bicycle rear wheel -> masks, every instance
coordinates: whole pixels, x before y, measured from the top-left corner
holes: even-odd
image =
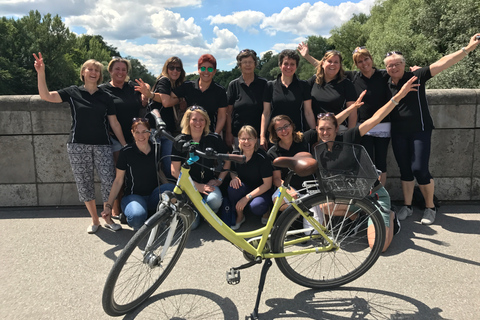
[[[320,250],[328,245],[328,241],[318,234],[291,205],[281,216],[272,235],[274,252],[279,253],[318,248],[318,252],[295,255],[275,259],[278,266],[282,273],[293,282],[306,287],[321,289],[328,289],[340,286],[355,280],[366,272],[377,260],[383,248],[385,239],[385,227],[383,219],[376,205],[369,199],[356,200],[338,197],[330,198],[318,193],[304,197],[300,208],[316,211],[315,216],[326,229],[325,233],[335,244],[337,248],[324,252]],[[368,243],[367,232],[369,222],[371,223],[370,232],[375,230],[375,240],[371,250]]]
[[[107,278],[104,288],[102,300],[104,311],[111,316],[117,316],[122,315],[137,307],[155,291],[165,279],[173,268],[180,256],[185,246],[190,232],[191,218],[191,212],[187,211],[171,214],[170,209],[162,208],[155,214],[162,216],[155,222],[150,225],[146,224],[139,229],[125,247],[114,264]]]

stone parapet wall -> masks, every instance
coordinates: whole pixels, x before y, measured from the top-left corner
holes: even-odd
[[[66,150],[66,143],[71,123],[70,110],[67,103],[57,104],[49,103],[41,100],[37,94],[32,96],[0,96],[0,206],[47,206],[80,205]],[[435,178],[436,194],[439,199],[451,201],[460,200],[480,200],[480,89],[451,89],[447,90],[427,90],[429,104],[436,128],[433,133],[430,165],[432,174]],[[398,168],[390,148],[388,159],[388,178],[386,187],[389,191],[393,200],[402,199]],[[97,199],[101,199],[97,180]]]

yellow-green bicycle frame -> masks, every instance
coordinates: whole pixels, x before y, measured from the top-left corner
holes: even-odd
[[[232,243],[255,257],[261,257],[262,259],[275,258],[318,252],[322,252],[335,250],[339,247],[325,234],[326,228],[317,221],[309,212],[305,213],[300,209],[295,201],[288,193],[286,187],[282,185],[279,189],[280,194],[276,199],[267,223],[264,227],[248,232],[235,232],[218,217],[207,204],[196,188],[189,174],[190,169],[182,166],[176,185],[174,189],[174,193],[179,195],[185,193],[189,198],[197,209],[213,228]],[[275,219],[282,204],[284,198],[305,218],[318,233],[318,234],[305,235],[305,237],[296,239],[285,243],[285,247],[289,245],[300,243],[313,238],[324,238],[328,244],[327,246],[294,251],[286,253],[280,253],[264,252],[264,249],[274,224]],[[262,236],[257,248],[246,241],[246,239]]]

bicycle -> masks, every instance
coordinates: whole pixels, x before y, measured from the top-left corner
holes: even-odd
[[[291,177],[295,174],[306,176],[319,172],[317,161],[308,154],[299,154],[294,157],[281,157],[274,160],[276,167],[288,167],[290,171],[281,187],[266,225],[256,230],[245,232],[235,232],[222,221],[206,204],[189,175],[190,166],[201,157],[226,161],[245,162],[244,156],[231,154],[219,154],[212,150],[198,151],[195,144],[175,140],[174,147],[188,149],[190,157],[183,163],[174,191],[164,192],[155,214],[138,230],[119,255],[108,276],[104,288],[102,302],[105,312],[112,316],[122,315],[134,309],[155,292],[176,264],[186,244],[194,217],[193,205],[214,229],[242,251],[247,263],[229,270],[226,275],[228,284],[238,284],[240,280],[240,270],[260,263],[265,260],[261,273],[259,288],[254,310],[250,319],[258,319],[258,308],[267,272],[274,258],[280,270],[288,279],[302,286],[317,289],[329,289],[349,283],[364,274],[377,260],[383,247],[385,236],[384,222],[379,212],[381,208],[375,200],[364,195],[355,197],[343,195],[336,196],[321,183],[314,181],[305,184],[307,194],[295,199],[287,193]],[[371,250],[367,243],[366,218],[372,223],[375,233],[375,240]],[[170,139],[174,138],[163,131],[164,125],[160,118],[155,118],[161,134]],[[290,205],[279,215],[283,199]],[[338,210],[344,211],[339,215]]]

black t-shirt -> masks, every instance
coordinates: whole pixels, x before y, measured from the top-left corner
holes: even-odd
[[[293,142],[289,150],[287,150],[279,146],[278,143],[271,147],[267,152],[272,162],[278,157],[292,157],[300,152],[309,152],[307,141],[303,138],[301,142]],[[290,185],[297,190],[302,188],[303,181],[308,180],[314,180],[314,176],[301,177],[294,175],[291,180]],[[283,181],[289,172],[289,168],[280,168],[274,166],[274,170],[281,170],[281,177]]]
[[[156,109],[159,110],[161,118],[165,122],[168,133],[174,133],[176,129],[176,126],[174,114],[174,106],[170,107],[163,107],[162,103],[152,100],[149,105],[150,110]],[[171,82],[168,77],[163,76],[155,82],[155,86],[153,92],[157,93],[170,95],[172,91]]]
[[[67,143],[77,143],[93,145],[110,145],[109,132],[109,123],[107,115],[116,115],[113,98],[111,95],[100,88],[91,95],[83,86],[71,86],[57,91],[63,102],[69,102],[71,111],[72,120],[72,124],[69,138]]]
[[[373,74],[370,78],[364,76],[361,72],[353,71],[349,71],[345,72],[346,76],[353,82],[356,91],[357,97],[365,90],[367,91],[362,101],[364,103],[358,110],[358,121],[363,122],[372,117],[375,112],[387,103],[390,98],[390,95],[387,83],[388,79],[388,74],[383,70],[373,69],[375,70]],[[390,122],[390,118],[388,114],[381,122]]]
[[[299,80],[295,74],[292,83],[287,87],[284,86],[281,81],[281,75],[279,75],[276,80],[268,81],[264,92],[263,101],[266,102],[271,103],[271,117],[267,120],[269,121],[274,117],[278,115],[285,115],[289,116],[295,125],[295,131],[302,131],[310,129],[305,119],[303,107],[303,102],[311,99],[309,84],[303,80]]]
[[[321,86],[315,82],[316,80],[316,74],[308,81],[311,86],[312,104],[312,109],[316,119],[319,113],[331,112],[337,114],[346,108],[346,102],[352,101],[356,101],[357,96],[355,88],[350,80],[346,78],[339,82],[335,79],[327,83],[323,82]]]
[[[425,131],[430,131],[434,129],[433,121],[430,114],[426,97],[425,84],[432,76],[430,71],[430,67],[424,67],[412,72],[405,72],[404,75],[397,85],[393,84],[390,77],[388,81],[388,85],[392,97],[396,94],[407,81],[414,75],[418,77],[416,83],[419,83],[418,91],[414,91],[410,92],[400,101],[398,106],[394,108],[390,114],[392,134],[397,133],[411,133]]]
[[[124,82],[123,88],[114,87],[108,82],[99,86],[101,88],[112,95],[113,97],[117,118],[121,126],[124,137],[127,143],[133,142],[133,136],[131,132],[132,119],[139,116],[140,107],[142,109],[141,93],[134,90],[135,85],[132,81]]]
[[[215,168],[215,160],[211,159],[200,158],[199,161],[195,162],[191,167],[190,174],[191,178],[198,183],[206,183],[211,180],[215,178],[214,172],[208,168]],[[227,147],[223,140],[218,134],[211,133],[207,135],[202,137],[197,148],[200,151],[205,151],[207,147],[212,149],[219,153],[227,153],[228,151]],[[185,158],[188,158],[188,152],[181,153],[173,147],[172,154],[172,161],[179,161],[183,163]],[[190,135],[181,134],[182,140],[189,141],[193,139]],[[202,165],[207,167],[200,166]]]
[[[259,77],[255,75],[254,81],[247,86],[242,76],[230,82],[227,91],[227,97],[228,105],[233,105],[232,118],[232,133],[234,137],[238,137],[238,133],[242,126],[246,125],[250,125],[256,129],[258,134],[260,133],[261,118],[263,111],[263,95],[267,81],[266,79]]]
[[[134,194],[144,196],[149,196],[158,185],[157,174],[157,164],[160,157],[160,153],[157,154],[157,159],[155,159],[155,150],[153,145],[149,141],[151,149],[149,153],[145,154],[137,148],[135,143],[130,144],[121,149],[116,165],[117,169],[125,171],[124,188],[124,195],[129,195]]]
[[[258,149],[258,150],[254,152],[250,160],[244,164],[240,164],[232,162],[231,170],[236,172],[241,181],[247,186],[252,189],[256,188],[263,184],[263,179],[265,178],[272,177],[273,167],[270,159],[266,152],[262,149]]]
[[[208,87],[203,93],[199,87],[199,79],[192,81],[186,81],[180,86],[172,90],[176,96],[185,98],[188,106],[197,105],[203,107],[208,113],[210,120],[211,120],[210,131],[215,132],[217,117],[217,112],[219,108],[224,108],[228,106],[226,92],[222,86],[212,81],[209,87]]]

